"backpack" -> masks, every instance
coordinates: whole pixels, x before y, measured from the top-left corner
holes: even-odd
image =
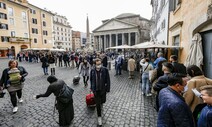
[[[65,84],[64,84],[62,89],[60,91],[59,95],[57,96],[57,100],[62,103],[70,103],[68,102],[72,101],[72,97],[74,90]]]

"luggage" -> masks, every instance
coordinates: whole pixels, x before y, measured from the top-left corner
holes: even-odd
[[[92,93],[88,94],[86,96],[86,102],[87,106],[95,106],[96,102],[95,104],[94,94]]]
[[[79,84],[80,78],[80,76],[74,76],[73,81],[74,86],[75,85]]]

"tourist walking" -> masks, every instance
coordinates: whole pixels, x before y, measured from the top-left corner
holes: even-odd
[[[132,79],[134,78],[134,72],[136,68],[136,65],[133,54],[129,59],[128,61],[128,65],[129,77],[127,78]]]
[[[36,99],[40,98],[41,97],[47,97],[51,95],[52,93],[54,94],[56,98],[56,102],[55,106],[59,113],[59,125],[63,127],[65,126],[69,126],[74,117],[74,111],[72,95],[74,91],[74,90],[67,86],[67,84],[62,80],[57,79],[56,77],[51,75],[51,76],[48,77],[47,80],[50,84],[47,89],[47,90],[44,94],[36,95]],[[70,98],[65,101],[67,102],[61,101],[64,99],[61,99],[62,91],[65,93],[70,93],[65,95],[67,95],[66,98]]]
[[[50,53],[50,55],[48,57],[48,61],[51,73],[51,75],[55,75],[55,60],[54,56]]]
[[[84,58],[83,59],[83,63],[82,61],[79,67],[79,75],[80,73],[83,77],[83,81],[85,86],[86,86],[88,85],[87,81],[88,83],[90,71],[91,67],[88,61]]]
[[[186,85],[186,78],[174,76],[175,75],[171,75],[170,77],[169,75],[168,82],[167,80],[169,86],[161,90],[159,94],[159,104],[160,106],[158,114],[157,127],[195,127],[191,110],[185,102],[184,98],[183,98],[182,94]]]
[[[22,95],[22,90],[24,86],[24,84],[25,78],[28,74],[24,67],[20,66],[18,66],[18,62],[15,60],[10,60],[8,64],[9,68],[7,68],[3,70],[0,84],[1,87],[5,87],[9,93],[10,94],[10,98],[13,106],[13,113],[16,113],[18,110],[17,101],[17,97],[15,96],[18,96],[18,102],[22,103],[23,102]]]
[[[49,68],[48,58],[42,54],[41,58],[40,59],[41,63],[42,61],[42,66],[44,74],[44,75],[48,75],[48,66]]]
[[[102,125],[102,114],[101,112],[103,107],[102,106],[106,101],[106,92],[110,92],[110,78],[109,73],[107,68],[101,66],[101,60],[98,58],[96,58],[95,63],[95,67],[91,70],[90,74],[91,90],[94,94],[96,104],[98,120],[98,125]]]

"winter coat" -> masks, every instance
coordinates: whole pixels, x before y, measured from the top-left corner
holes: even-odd
[[[203,103],[202,100],[193,93],[192,89],[195,88],[199,91],[200,91],[200,87],[203,86],[208,85],[212,85],[212,79],[209,79],[207,78],[203,75],[199,76],[197,76],[192,78],[192,79],[187,82],[187,86],[188,88],[186,92],[184,93],[184,97],[186,102],[191,109],[192,111],[193,112],[195,108],[198,104]]]
[[[202,109],[199,120],[198,121],[198,127],[212,127],[212,106],[206,106]]]
[[[12,86],[7,87],[9,88],[10,89],[7,91],[12,92],[14,90],[18,90],[23,88],[23,82],[25,81],[25,77],[29,74],[28,73],[25,69],[24,67],[20,66],[17,67],[20,72],[21,77],[22,76],[20,80],[21,82],[22,83],[18,86],[17,86],[13,89],[14,88],[10,88],[8,87],[14,87]],[[9,79],[8,71],[11,69],[7,68],[3,70],[2,75],[0,82],[0,86],[3,86],[7,84],[7,82]]]
[[[162,89],[159,94],[159,104],[160,106],[158,114],[157,127],[194,127],[194,123],[191,110],[190,109],[185,102],[184,98],[175,91],[169,87]]]
[[[79,70],[79,74],[81,74],[83,76],[89,76],[90,74],[90,69],[91,67],[89,63],[87,61],[87,65],[86,65],[82,62],[80,65]]]
[[[42,63],[42,68],[48,67],[48,61],[47,57],[41,57],[41,59],[40,59]]]
[[[135,71],[136,67],[135,60],[131,58],[128,60],[128,71]]]
[[[107,68],[103,67],[101,67],[100,70],[100,85],[99,83],[100,87],[100,91],[103,93],[110,92],[110,78],[109,73]],[[90,75],[91,90],[94,92],[96,92],[97,81],[96,77],[97,77],[96,69],[95,67],[91,70]]]

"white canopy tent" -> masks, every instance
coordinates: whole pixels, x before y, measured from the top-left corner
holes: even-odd
[[[134,48],[134,47],[127,45],[118,45],[120,46],[116,46],[107,48],[108,49],[129,49]]]

